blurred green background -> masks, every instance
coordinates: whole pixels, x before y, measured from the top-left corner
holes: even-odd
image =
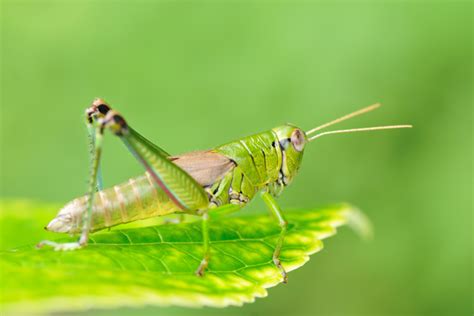
[[[328,137],[315,141],[307,150],[300,174],[279,200],[285,208],[306,207],[344,201],[357,205],[371,217],[376,230],[376,240],[364,244],[346,229],[326,243],[326,248],[302,268],[290,274],[290,283],[269,290],[269,296],[240,308],[190,310],[181,308],[143,308],[140,315],[398,315],[471,314],[472,287],[472,71],[473,5],[469,2],[293,2],[247,1],[226,3],[212,2],[138,1],[2,1],[1,197],[65,202],[85,192],[88,172],[88,152],[82,112],[96,96],[106,98],[134,127],[171,153],[203,149],[288,122],[308,129],[379,100],[386,106],[375,113],[345,123],[340,127],[355,127],[412,122],[415,129]],[[115,184],[143,171],[115,137],[106,138],[103,170],[106,185]],[[95,315],[136,315],[137,309],[90,312]],[[261,207],[260,201],[250,207]]]

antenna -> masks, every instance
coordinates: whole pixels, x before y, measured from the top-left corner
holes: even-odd
[[[362,132],[367,131],[381,130],[390,129],[412,128],[412,125],[393,125],[389,126],[379,126],[375,127],[357,128],[351,129],[339,130],[324,132],[315,135],[309,138],[308,141],[311,141],[322,136],[333,134],[346,133]]]
[[[324,124],[318,127],[312,129],[306,132],[306,135],[309,135],[317,131],[330,126],[357,116],[374,110],[380,107],[382,105],[379,103],[375,103],[377,104],[374,104],[354,112],[346,115],[330,122]]]

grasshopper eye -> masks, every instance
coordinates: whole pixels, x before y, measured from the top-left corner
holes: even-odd
[[[305,143],[306,141],[304,135],[302,131],[298,129],[295,129],[292,133],[291,138],[291,142],[296,151],[301,152],[304,148]]]

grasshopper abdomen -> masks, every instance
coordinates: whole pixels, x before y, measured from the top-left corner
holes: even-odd
[[[170,214],[180,210],[169,198],[163,191],[154,184],[149,174],[145,173],[144,175],[132,178],[128,181],[110,188],[105,189],[94,194],[91,220],[91,231],[96,231],[121,224],[158,216]],[[48,225],[46,229],[51,231],[65,233],[79,233],[81,230],[81,223],[83,215],[87,210],[88,195],[74,199],[65,205],[58,214]]]

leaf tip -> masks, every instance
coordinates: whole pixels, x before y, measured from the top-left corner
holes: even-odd
[[[367,216],[358,208],[353,206],[350,206],[346,215],[347,221],[347,225],[353,229],[363,240],[368,241],[374,239],[374,231],[373,226],[371,222]]]

